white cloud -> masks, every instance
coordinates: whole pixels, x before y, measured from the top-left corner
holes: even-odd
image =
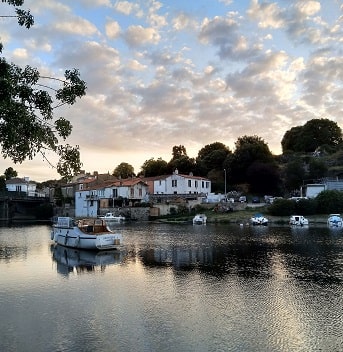
[[[119,37],[121,30],[119,23],[115,21],[108,21],[106,24],[106,35],[111,39],[115,39]]]
[[[81,18],[75,18],[67,21],[61,20],[59,22],[55,23],[54,28],[55,29],[60,32],[80,35],[87,36],[97,33],[97,29],[93,24],[88,21]]]
[[[284,26],[283,11],[279,7],[277,3],[268,3],[264,2],[259,4],[258,0],[252,0],[250,7],[247,11],[247,14],[253,19],[258,21],[259,27],[264,28],[280,28]]]
[[[154,45],[158,44],[158,43],[160,39],[160,34],[153,28],[145,28],[139,25],[137,26],[130,26],[124,35],[125,39],[129,45],[135,47],[135,46],[139,46],[147,44],[154,44]]]
[[[80,144],[82,158],[85,170],[112,171],[122,160],[135,165],[136,172],[143,162],[152,157],[170,160],[172,146],[182,144],[195,155],[205,145],[218,140],[232,147],[239,136],[255,134],[264,139],[275,153],[280,152],[280,142],[286,130],[319,116],[335,119],[343,126],[342,110],[339,103],[343,99],[341,45],[343,39],[340,6],[337,2],[302,1],[256,1],[247,2],[225,0],[209,2],[205,0],[190,2],[137,1],[82,0],[75,2],[63,0],[30,0],[30,8],[35,16],[36,24],[29,30],[0,20],[0,32],[6,58],[24,66],[29,63],[46,75],[61,77],[65,69],[76,67],[87,84],[87,95],[71,107],[63,107],[55,114],[69,118],[74,128],[69,144]],[[33,178],[28,169],[29,162],[15,168]],[[37,170],[40,161],[39,157],[32,165]],[[45,166],[39,174],[52,171]],[[0,160],[0,165],[13,166]]]
[[[139,11],[139,5],[128,1],[117,1],[114,6],[115,9],[119,12],[127,16],[135,12]]]

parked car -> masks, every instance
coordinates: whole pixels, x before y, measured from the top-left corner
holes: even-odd
[[[260,203],[260,201],[259,197],[256,197],[256,196],[252,198],[252,203]]]
[[[239,202],[243,203],[246,202],[247,202],[247,200],[246,196],[240,196],[239,198]]]

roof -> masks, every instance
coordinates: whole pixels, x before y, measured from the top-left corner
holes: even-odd
[[[175,173],[177,174],[159,175],[160,176],[144,177],[141,179],[145,181],[145,182],[162,180],[172,176],[175,175],[180,176],[184,178],[190,179],[201,180],[210,181],[208,178],[200,176],[195,176],[191,174],[181,174]]]
[[[36,184],[35,182],[31,181],[24,180],[26,179],[24,178],[15,177],[11,178],[12,179],[6,181],[6,184]]]

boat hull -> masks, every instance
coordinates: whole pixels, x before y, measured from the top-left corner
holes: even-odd
[[[303,226],[308,226],[309,224],[309,220],[302,216],[299,216],[295,215],[290,217],[289,224],[292,226],[298,226],[302,227]]]
[[[267,226],[268,224],[268,219],[264,217],[264,216],[260,214],[257,214],[250,219],[250,223],[254,226]]]
[[[327,221],[328,226],[331,228],[342,228],[343,226],[343,221],[342,217],[338,214],[334,214],[330,215]]]
[[[207,217],[206,216],[202,214],[200,214],[196,215],[193,219],[193,224],[196,225],[205,225],[207,221]]]

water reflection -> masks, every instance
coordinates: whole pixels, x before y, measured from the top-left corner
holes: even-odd
[[[124,251],[90,252],[51,245],[49,227],[28,227],[24,229],[0,229],[0,285],[0,339],[1,350],[8,351],[42,352],[49,351],[122,351],[138,352],[145,351],[217,351],[340,351],[343,344],[342,312],[343,296],[343,232],[330,232],[327,228],[291,229],[287,226],[276,228],[270,226],[261,228],[209,224],[203,227],[160,224],[137,224],[120,225],[119,229],[124,239]]]
[[[107,266],[121,263],[123,259],[123,253],[117,250],[96,252],[92,251],[79,250],[65,247],[58,245],[51,245],[52,256],[53,260],[57,263],[57,272],[63,276],[67,276],[71,273],[75,273],[79,274],[99,271],[104,272]]]
[[[314,229],[310,231],[308,227],[281,228],[261,227],[251,227],[249,228],[236,228],[234,234],[229,232],[212,236],[207,233],[207,237],[196,237],[200,242],[189,242],[186,246],[184,240],[182,243],[168,242],[161,243],[157,246],[142,248],[138,251],[138,256],[144,265],[148,267],[172,267],[176,270],[190,271],[194,270],[218,277],[231,276],[249,278],[263,278],[267,279],[279,274],[275,268],[282,267],[284,277],[293,278],[301,281],[306,280],[321,284],[339,283],[343,281],[342,272],[342,242],[331,236],[328,229]],[[135,255],[132,250],[131,255]]]

